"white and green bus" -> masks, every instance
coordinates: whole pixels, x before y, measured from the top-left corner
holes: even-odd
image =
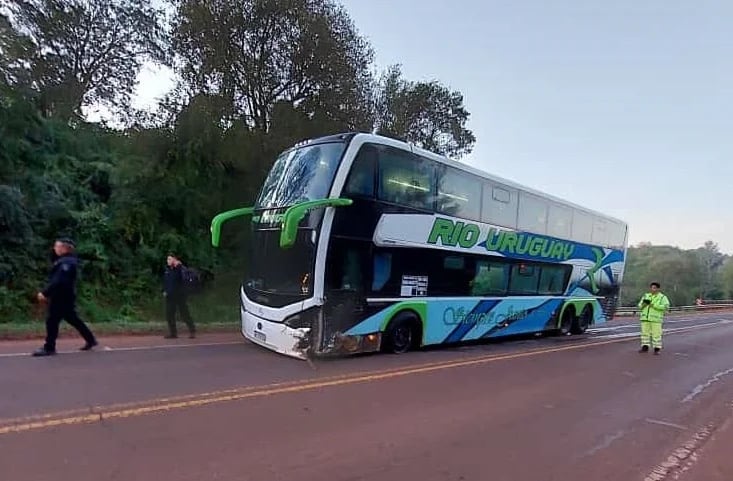
[[[283,152],[275,161],[254,205],[221,213],[212,220],[212,244],[218,247],[223,222],[239,216],[251,217],[248,267],[240,290],[242,331],[246,339],[274,351],[301,359],[311,356],[379,351],[402,353],[422,346],[457,343],[533,333],[579,334],[613,316],[624,271],[627,243],[627,223],[489,174],[397,140],[363,133],[345,133],[302,142]]]

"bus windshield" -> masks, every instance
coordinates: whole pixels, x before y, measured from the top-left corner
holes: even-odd
[[[342,142],[330,142],[332,143],[317,144],[289,150],[280,155],[274,164],[263,186],[255,207],[261,209],[267,209],[287,207],[298,203],[327,197],[344,150],[346,145]]]
[[[248,276],[244,285],[249,297],[260,304],[272,307],[280,307],[301,301],[312,294],[313,271],[315,262],[315,238],[312,229],[304,221],[299,228],[294,244],[288,249],[281,249],[279,245],[280,229],[265,220],[267,213],[284,212],[285,208],[306,201],[327,198],[346,145],[342,142],[330,142],[305,146],[288,150],[278,157],[265,181],[256,204],[256,209],[263,212],[263,221],[256,226],[253,232]]]

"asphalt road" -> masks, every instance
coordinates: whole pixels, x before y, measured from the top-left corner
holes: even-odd
[[[254,480],[344,481],[359,480],[576,480],[613,481],[678,479],[693,481],[733,480],[733,463],[729,462],[733,431],[733,313],[717,314],[668,320],[663,355],[638,354],[637,328],[632,320],[615,322],[581,336],[531,339],[394,356],[380,355],[310,363],[285,358],[253,346],[235,335],[212,336],[192,342],[145,338],[104,340],[105,347],[90,353],[73,352],[80,340],[65,340],[59,345],[66,354],[40,359],[27,356],[36,343],[0,343],[0,479],[16,481],[57,479],[92,480]]]

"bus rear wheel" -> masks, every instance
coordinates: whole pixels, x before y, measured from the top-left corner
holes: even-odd
[[[576,322],[575,309],[573,306],[569,306],[563,311],[560,324],[559,334],[565,336],[571,334],[573,330],[574,326]]]
[[[581,312],[580,316],[577,317],[573,323],[571,333],[577,335],[584,334],[590,325],[592,320],[593,311],[591,305],[586,305]]]
[[[389,353],[398,354],[406,353],[419,345],[420,334],[420,324],[418,319],[411,313],[400,313],[391,321],[385,332],[385,337],[384,350]]]

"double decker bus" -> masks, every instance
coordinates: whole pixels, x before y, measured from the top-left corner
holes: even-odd
[[[304,141],[284,151],[275,161],[254,205],[220,213],[211,222],[212,245],[219,246],[223,222],[242,216],[250,217],[251,231],[247,271],[240,290],[242,334],[253,343],[294,358],[378,351],[401,353],[421,347],[535,333],[579,334],[613,316],[624,271],[627,243],[627,223],[495,176],[397,140],[364,133],[347,133]]]

